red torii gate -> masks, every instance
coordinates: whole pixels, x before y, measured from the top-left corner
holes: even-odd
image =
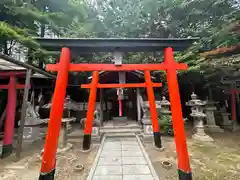
[[[70,61],[71,57],[69,48],[62,48],[62,51],[59,63],[55,65],[51,64],[46,66],[48,71],[57,71],[58,73],[53,97],[49,123],[45,146],[42,161],[41,174],[40,172],[39,180],[53,180],[54,178],[56,162],[56,154],[59,134],[64,103],[64,99],[66,94],[66,89],[68,82],[68,73],[75,71],[93,71],[92,82],[86,85],[82,85],[83,88],[90,88],[86,126],[84,132],[83,150],[86,150],[90,148],[91,141],[92,125],[93,116],[96,98],[97,88],[129,87],[146,87],[150,106],[151,117],[154,134],[155,147],[161,148],[162,146],[161,137],[157,120],[157,115],[153,87],[159,87],[161,84],[152,83],[150,76],[150,71],[155,70],[165,70],[167,74],[168,87],[171,105],[174,134],[178,161],[178,171],[180,180],[191,180],[192,178],[184,128],[178,83],[176,70],[187,70],[187,65],[175,62],[173,55],[173,51],[170,47],[164,49],[164,62],[159,64],[127,64],[117,65],[111,64],[71,64]],[[99,76],[98,71],[131,71],[136,70],[144,71],[145,83],[137,84],[98,84]]]
[[[13,149],[12,142],[14,134],[15,113],[16,107],[16,90],[19,89],[24,89],[25,84],[17,84],[16,76],[17,77],[25,75],[25,72],[17,72],[11,71],[13,72],[0,72],[0,78],[8,78],[9,76],[9,81],[8,85],[0,85],[0,89],[8,89],[8,99],[6,111],[6,115],[4,129],[4,136],[2,150],[1,158],[4,158],[10,155],[11,155]]]

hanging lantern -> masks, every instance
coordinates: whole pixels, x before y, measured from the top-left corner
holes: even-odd
[[[118,100],[123,100],[124,99],[124,95],[123,90],[122,88],[118,88],[117,90]]]
[[[117,91],[118,98],[119,104],[119,115],[121,118],[122,114],[122,100],[124,99],[124,95],[123,90],[122,88],[118,88]]]

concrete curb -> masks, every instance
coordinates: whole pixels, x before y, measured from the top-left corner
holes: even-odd
[[[88,175],[88,176],[87,180],[92,180],[93,176],[97,166],[100,155],[102,151],[103,147],[106,137],[105,134],[103,137],[100,145],[96,156],[94,162]]]
[[[140,147],[147,162],[152,175],[154,180],[159,180],[158,176],[155,170],[149,157],[140,139],[138,135],[136,135],[136,138]]]

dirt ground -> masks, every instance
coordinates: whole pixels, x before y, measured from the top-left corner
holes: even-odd
[[[194,180],[240,180],[240,138],[240,133],[233,133],[229,132],[210,134],[214,139],[214,142],[210,143],[196,141],[191,138],[190,131],[188,131],[188,148],[191,161],[191,166]],[[72,142],[74,147],[63,155],[58,155],[57,160],[57,165],[56,180],[86,180],[87,177],[92,165],[98,149],[99,145],[93,145],[93,149],[88,153],[81,153],[81,148],[82,142],[78,140],[80,142]],[[28,147],[24,147],[28,150],[22,154],[23,157],[21,161],[14,163],[15,155],[3,160],[0,160],[0,180],[31,180],[38,179],[41,162],[40,151],[44,141],[33,144]],[[171,137],[163,137],[165,150],[161,153],[154,148],[152,143],[144,144],[146,150],[149,155],[155,169],[161,180],[178,180],[177,167],[177,163],[174,139]],[[167,160],[171,162],[173,166],[169,169],[164,169],[161,164],[162,160]],[[84,170],[76,173],[75,168],[79,164],[84,164]]]
[[[214,142],[208,143],[204,142],[200,142],[192,139],[190,135],[188,138],[188,148],[191,161],[191,166],[194,180],[240,180],[240,138],[240,133],[236,133],[224,132],[226,133],[209,134],[214,138]],[[155,169],[160,179],[169,180],[178,180],[176,155],[174,139],[169,137],[163,137],[165,150],[164,152],[160,152],[155,149],[151,143],[144,145],[149,155]],[[172,168],[168,169],[163,168],[161,162],[165,160],[172,162]]]
[[[57,170],[55,176],[57,180],[86,180],[89,172],[98,150],[99,145],[93,144],[91,152],[85,153],[81,152],[81,142],[73,143],[73,148],[65,153],[57,155]],[[35,146],[35,150],[29,151],[23,156],[26,156],[16,163],[14,161],[15,157],[13,156],[1,161],[0,170],[0,180],[37,180],[38,178],[41,164],[41,160],[40,151],[36,151],[37,144]],[[84,171],[77,172],[75,167],[80,164],[84,165]],[[41,145],[38,144],[39,150]]]

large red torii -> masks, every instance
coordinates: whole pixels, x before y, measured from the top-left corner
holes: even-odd
[[[98,71],[126,71],[139,70],[144,71],[145,83],[136,85],[137,84],[131,84],[113,85],[112,87],[118,86],[127,87],[146,87],[147,91],[150,108],[152,123],[154,134],[155,147],[162,148],[161,136],[157,120],[157,116],[153,86],[157,86],[161,85],[152,83],[150,75],[150,71],[155,70],[162,70],[166,71],[171,107],[174,133],[178,162],[178,171],[180,180],[192,180],[192,176],[191,171],[188,153],[184,128],[184,124],[182,116],[182,111],[176,70],[187,70],[187,65],[175,62],[172,48],[169,47],[164,49],[164,62],[159,64],[123,64],[117,66],[113,64],[70,64],[70,52],[69,48],[62,48],[62,51],[59,64],[53,65],[47,65],[47,71],[58,71],[55,89],[52,101],[52,105],[48,129],[42,162],[41,172],[38,180],[53,180],[54,178],[56,162],[56,154],[59,134],[64,103],[68,81],[68,73],[71,71],[93,71],[92,82],[88,85],[83,85],[83,88],[90,88],[86,126],[84,133],[83,149],[85,150],[90,149],[92,128],[92,123],[96,97],[97,88],[103,88],[110,85],[99,84],[98,80],[99,76]]]

